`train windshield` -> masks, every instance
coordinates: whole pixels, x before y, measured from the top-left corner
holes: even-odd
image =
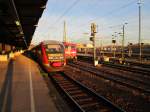
[[[74,50],[76,49],[76,46],[71,46],[71,49]]]
[[[76,46],[72,46],[66,45],[65,47],[66,51],[67,49],[70,50],[75,50],[76,48]]]
[[[46,52],[49,53],[63,53],[64,51],[64,50],[63,46],[58,44],[59,45],[47,45],[46,48]]]

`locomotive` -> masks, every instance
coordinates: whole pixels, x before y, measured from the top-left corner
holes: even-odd
[[[63,42],[63,43],[65,47],[65,55],[66,61],[73,61],[77,60],[77,53],[76,44],[67,42]]]
[[[38,45],[34,47],[30,50],[32,55],[39,64],[41,64],[44,69],[48,72],[50,72],[63,71],[64,67],[66,64],[64,51],[64,47],[63,43],[53,40],[47,40],[49,41],[44,41],[42,42]]]

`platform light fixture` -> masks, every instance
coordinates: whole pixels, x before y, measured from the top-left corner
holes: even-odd
[[[39,25],[37,24],[33,25],[36,27]]]
[[[15,24],[18,26],[20,26],[20,22],[18,21],[19,20],[15,21]]]
[[[44,9],[46,8],[46,5],[44,5],[39,8]]]
[[[21,36],[23,33],[24,35],[23,31],[20,31]]]

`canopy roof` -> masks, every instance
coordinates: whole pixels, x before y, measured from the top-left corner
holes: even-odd
[[[47,0],[0,0],[0,43],[4,43],[12,45],[19,47],[26,48],[29,46],[36,27],[41,16],[43,12],[46,7]]]

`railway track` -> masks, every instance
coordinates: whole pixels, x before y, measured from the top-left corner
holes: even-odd
[[[127,71],[119,69],[114,68],[116,69],[109,67],[101,67],[103,68],[99,67],[93,67],[93,65],[85,63],[86,62],[79,62],[79,61],[74,64],[81,64],[83,66],[87,66],[88,67],[89,66],[93,68],[94,69],[96,69],[105,74],[106,73],[107,73],[114,76],[122,78],[128,80],[134,81],[144,85],[146,85],[150,87],[150,81],[149,83],[150,77],[149,75],[143,76],[144,75],[137,73],[139,74],[131,72],[126,70]]]
[[[144,68],[150,68],[150,64],[146,63],[140,63],[133,61],[126,61],[126,62],[131,64],[129,65],[138,66]]]
[[[150,70],[142,68],[139,68],[127,66],[116,64],[107,63],[103,63],[104,65],[110,67],[119,69],[132,72],[142,74],[148,76],[150,76]]]
[[[70,100],[72,105],[73,103],[74,111],[77,112],[123,112],[125,111],[121,109],[108,100],[98,94],[94,91],[82,84],[76,80],[68,76],[67,74],[63,73],[59,73],[51,75],[51,78],[55,84],[69,99],[69,102]]]
[[[80,69],[84,71],[86,71],[92,73],[94,75],[96,75],[105,79],[108,80],[112,81],[119,84],[135,90],[137,90],[141,92],[146,94],[150,94],[150,83],[139,80],[134,79],[132,78],[126,77],[122,75],[118,75],[113,73],[104,71],[100,71],[100,70],[94,67],[90,66],[83,66],[82,64],[76,63],[69,63],[69,65]]]
[[[132,72],[137,73],[139,73],[143,75],[150,76],[150,70],[149,69],[150,65],[146,65],[137,63],[132,64],[134,63],[131,63],[131,66],[124,65],[118,64],[114,64],[106,62],[101,63],[104,64],[106,66],[119,69]],[[88,57],[86,57],[82,58],[84,57],[81,58],[80,56],[78,60],[81,61],[86,61],[88,63],[92,63],[93,62],[92,58]]]
[[[150,77],[150,71],[146,71],[148,72],[144,74],[141,74],[141,70],[140,72],[139,68],[137,72],[135,69],[121,65],[118,65],[118,66],[115,64],[108,64],[108,66],[103,66],[102,64],[103,68],[104,69],[100,69],[100,68],[98,69],[104,73],[107,72],[113,75],[117,75],[125,78],[126,79],[130,79],[134,81],[136,81],[143,84],[148,85],[150,86],[150,81],[149,83]],[[82,60],[81,60],[77,62],[76,60],[77,64],[78,62],[84,63],[85,66],[89,65],[94,66],[88,62],[86,62]],[[116,71],[119,73],[114,73],[114,71]],[[126,68],[123,68],[124,67]]]

